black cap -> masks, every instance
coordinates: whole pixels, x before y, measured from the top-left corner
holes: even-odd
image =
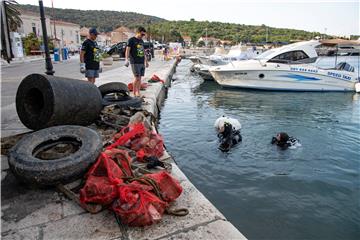
[[[99,35],[97,34],[99,34],[97,30],[95,29],[97,28],[90,28],[89,30],[89,34]]]

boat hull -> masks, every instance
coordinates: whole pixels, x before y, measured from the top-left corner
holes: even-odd
[[[238,71],[209,71],[213,77],[221,86],[235,88],[240,88],[264,90],[277,91],[351,91],[355,91],[355,80],[352,81],[343,79],[343,76],[353,79],[351,76],[341,74],[341,79],[329,76],[329,71],[320,72],[319,70],[317,74],[280,70],[269,70],[271,71],[263,70],[242,70]]]
[[[206,81],[214,81],[214,79],[210,72],[207,70],[199,70],[198,73],[200,77],[201,77]]]

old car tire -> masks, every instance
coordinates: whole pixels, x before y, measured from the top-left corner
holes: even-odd
[[[47,75],[37,74],[30,74],[22,80],[18,88],[16,96],[16,109],[21,122],[28,128],[36,130],[53,126],[64,125],[82,125],[84,126],[92,124],[99,116],[102,109],[101,96],[99,89],[93,84],[86,81]]]
[[[102,85],[98,87],[101,93],[102,97],[103,97],[108,94],[115,93],[121,93],[125,95],[129,95],[130,93],[128,87],[125,83],[117,82],[111,82]]]
[[[105,95],[107,96],[104,96],[102,101],[103,105],[107,105],[111,104],[115,102],[126,101],[132,99],[132,97],[127,95],[115,96],[109,95]]]
[[[43,186],[51,186],[60,183],[67,183],[82,177],[88,169],[96,160],[102,149],[102,141],[100,135],[95,131],[89,128],[80,126],[68,125],[66,126],[58,126],[45,129],[32,133],[22,138],[9,152],[9,165],[10,169],[17,178],[23,182]],[[73,141],[79,144],[75,152],[67,154],[67,155],[57,159],[45,160],[38,158],[36,154],[40,149],[44,149],[48,146],[63,142],[68,142]]]
[[[103,101],[103,105],[106,106],[112,105],[115,104],[120,107],[127,108],[141,108],[142,104],[142,99],[137,97],[131,97],[129,95],[127,100],[120,101],[107,101],[104,97]]]

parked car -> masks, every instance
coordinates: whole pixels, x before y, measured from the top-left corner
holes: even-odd
[[[124,58],[125,57],[125,53],[127,44],[127,42],[119,42],[119,43],[112,45],[108,51],[106,52],[110,55],[115,54],[119,54],[120,58]]]
[[[157,41],[153,41],[154,49],[162,50],[161,49],[165,46]]]
[[[106,52],[110,55],[115,54],[119,54],[120,58],[124,58],[125,57],[125,53],[127,44],[127,42],[119,42],[119,43],[112,45],[108,51]],[[154,58],[154,47],[153,43],[145,41],[144,44],[144,48],[145,52],[150,52],[151,57]]]

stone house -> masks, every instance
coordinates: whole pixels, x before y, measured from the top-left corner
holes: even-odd
[[[135,32],[126,27],[123,27],[123,26],[113,30],[110,34],[111,40],[111,44],[115,44],[119,42],[127,42],[127,40],[135,35]]]

